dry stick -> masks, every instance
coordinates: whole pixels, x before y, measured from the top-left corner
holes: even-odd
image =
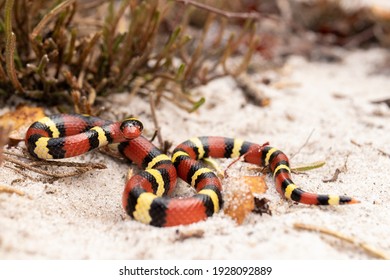
[[[29,165],[32,166],[54,165],[58,166],[73,167],[91,168],[96,169],[107,169],[106,165],[99,163],[90,163],[72,162],[52,161],[32,161],[34,162],[29,162]],[[9,151],[4,151],[4,154],[26,159],[31,159],[31,157],[29,157],[22,155],[21,154]]]
[[[379,148],[377,148],[377,151],[383,155],[384,156],[390,157],[390,154],[386,152]]]
[[[377,150],[375,151],[378,151],[381,155],[385,156],[390,157],[390,153],[387,152],[379,148],[377,148],[374,146],[373,148]],[[364,145],[371,146],[372,148],[372,144],[361,144],[356,141],[352,139],[349,141],[356,146],[361,148]]]
[[[298,154],[299,154],[302,149],[307,145],[314,132],[314,128],[310,133],[309,135],[303,144],[298,150],[298,151],[294,153],[290,156],[290,160]]]
[[[13,152],[8,150],[4,150],[3,153],[9,155],[22,158],[28,159],[29,158],[21,154]]]
[[[24,168],[43,175],[55,178],[62,178],[76,176],[91,170],[95,168],[100,168],[95,166],[97,165],[88,165],[84,167],[78,167],[75,171],[62,173],[54,172],[49,172],[35,167],[28,163],[12,158],[13,157],[4,156],[4,159],[9,162],[13,163]]]
[[[37,161],[29,163],[30,166],[37,166],[52,165],[70,167],[80,168],[101,169],[105,169],[107,168],[106,165],[99,163],[91,163],[71,162],[63,162],[55,161],[57,162],[49,161]]]
[[[24,178],[22,179],[26,179],[26,178],[32,181],[39,181],[38,179],[31,176],[27,174],[20,169],[19,169],[14,166],[9,164],[5,164],[4,167],[7,168],[8,168],[17,173],[22,175]]]
[[[321,227],[305,224],[299,223],[295,223],[293,228],[314,231],[329,235],[357,246],[361,248],[365,251],[373,256],[381,259],[390,260],[390,256],[389,256],[383,252],[379,251],[378,249],[374,248],[367,244],[356,240],[351,237],[342,234],[338,232]]]
[[[175,241],[183,241],[190,238],[202,238],[204,235],[204,230],[200,229],[196,229],[194,230],[190,230],[186,231],[176,230],[176,234]]]
[[[153,97],[153,93],[150,93],[149,98],[150,105],[152,117],[156,132],[157,132],[157,137],[159,142],[159,146],[162,147],[164,142],[161,134],[161,130],[159,125],[155,110],[155,103]]]
[[[390,98],[384,98],[386,99],[374,100],[376,101],[371,101],[372,104],[379,104],[383,103],[387,105],[389,108],[390,106]]]
[[[350,142],[354,145],[358,147],[362,147],[362,144],[360,144],[356,141],[353,139],[351,139]]]
[[[247,73],[243,73],[240,75],[235,77],[238,87],[240,87],[242,91],[247,98],[249,100],[255,104],[259,106],[267,106],[270,102],[270,98],[268,98],[260,88],[258,88],[256,84]]]
[[[325,183],[336,182],[340,173],[342,173],[342,171],[338,168],[337,167],[333,175],[330,179],[325,179],[321,181]]]
[[[342,168],[336,168],[336,169],[333,175],[330,179],[327,179],[321,180],[325,183],[333,182],[337,181],[339,174],[343,173],[348,171],[347,163],[349,156],[349,154],[348,154],[345,159],[344,164]]]
[[[16,194],[20,196],[24,196],[25,194],[25,192],[15,189],[5,186],[0,185],[0,193],[5,192],[3,193],[8,193],[12,194],[12,193]]]
[[[202,3],[191,0],[174,0],[177,2],[182,3],[185,5],[191,5],[198,8],[220,15],[227,18],[242,19],[258,19],[260,18],[260,14],[255,12],[243,13],[232,12],[226,11],[213,7],[207,5]]]

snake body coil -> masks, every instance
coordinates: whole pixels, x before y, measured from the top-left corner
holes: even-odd
[[[347,196],[323,195],[306,192],[292,182],[288,158],[281,150],[265,145],[260,145],[238,139],[222,137],[202,137],[192,138],[182,143],[175,148],[172,155],[172,159],[163,153],[144,137],[140,135],[143,128],[142,123],[132,117],[121,122],[112,122],[89,116],[73,114],[61,114],[44,118],[32,124],[26,134],[25,142],[28,150],[34,157],[44,159],[55,159],[76,156],[96,148],[113,143],[119,143],[118,150],[127,158],[144,170],[133,176],[126,184],[123,194],[122,204],[126,212],[137,221],[155,226],[162,227],[184,225],[204,220],[220,210],[223,206],[221,182],[214,172],[199,162],[200,159],[209,157],[218,158],[231,158],[242,157],[246,162],[269,168],[274,178],[277,191],[283,196],[299,203],[321,205],[353,204],[359,201]],[[197,190],[197,194],[191,197],[181,198],[175,198],[169,197],[176,184],[177,177],[181,178]]]

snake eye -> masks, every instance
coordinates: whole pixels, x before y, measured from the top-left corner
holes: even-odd
[[[141,135],[143,128],[143,124],[139,120],[132,118],[130,118],[125,120],[121,123],[120,130],[122,131],[123,135],[126,139],[131,139],[139,137]]]

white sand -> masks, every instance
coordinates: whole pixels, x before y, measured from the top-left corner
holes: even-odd
[[[261,108],[247,103],[241,91],[231,78],[217,80],[201,90],[208,102],[195,113],[189,114],[166,102],[157,109],[164,138],[176,145],[193,136],[212,135],[238,137],[259,143],[269,142],[289,155],[296,154],[312,132],[308,142],[291,161],[292,165],[324,160],[328,163],[322,168],[292,176],[296,183],[306,190],[320,193],[347,194],[358,198],[363,203],[349,206],[323,207],[299,205],[286,201],[276,193],[271,177],[267,177],[268,191],[264,196],[271,200],[270,205],[273,216],[250,214],[242,225],[238,226],[222,212],[205,221],[188,226],[162,229],[144,225],[129,218],[121,207],[121,197],[128,165],[96,152],[72,160],[103,162],[109,167],[105,170],[89,172],[76,178],[59,180],[52,184],[33,182],[7,168],[1,167],[0,183],[26,192],[31,198],[0,193],[0,259],[238,259],[368,259],[373,258],[356,247],[317,233],[293,229],[293,223],[307,223],[338,231],[390,254],[390,222],[389,157],[381,153],[377,149],[389,153],[390,109],[383,105],[374,105],[369,102],[389,96],[390,79],[383,75],[371,74],[376,64],[382,63],[386,54],[383,50],[340,52],[344,59],[341,64],[310,63],[299,57],[291,58],[282,71],[264,74],[280,84],[297,83],[281,89],[261,84],[258,76],[252,77],[273,101],[269,107]],[[125,114],[134,113],[143,121],[149,135],[153,129],[147,102],[134,99],[130,108],[127,94],[114,97],[113,111]],[[177,231],[185,232],[204,230],[204,237],[179,240]],[[346,160],[347,170],[333,183],[322,183],[323,179],[331,178],[336,168],[342,168]],[[246,164],[242,171],[239,166],[234,166],[232,176],[239,176],[249,171]],[[224,188],[229,189],[229,182],[224,180]],[[0,113],[9,110],[5,107]]]

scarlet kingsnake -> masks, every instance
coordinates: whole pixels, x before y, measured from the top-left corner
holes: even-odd
[[[123,194],[122,204],[124,208],[129,215],[138,221],[155,226],[163,227],[189,224],[203,220],[219,211],[223,206],[221,182],[212,170],[199,163],[200,159],[209,157],[218,158],[231,158],[242,157],[244,161],[264,167],[268,166],[274,178],[277,191],[283,196],[294,201],[306,204],[325,205],[352,204],[359,201],[347,196],[322,195],[306,192],[295,185],[291,179],[288,157],[281,151],[267,145],[259,145],[238,139],[222,137],[200,137],[192,138],[182,143],[175,148],[172,154],[172,159],[163,153],[141,134],[143,127],[141,122],[131,117],[121,122],[106,121],[96,117],[73,114],[60,114],[44,118],[32,124],[26,134],[25,142],[28,150],[34,157],[44,159],[55,159],[76,156],[98,147],[112,143],[119,143],[118,150],[127,158],[144,170],[132,177],[126,184]],[[191,197],[181,198],[173,198],[169,196],[176,185],[177,177],[181,178],[197,190],[197,194]]]

